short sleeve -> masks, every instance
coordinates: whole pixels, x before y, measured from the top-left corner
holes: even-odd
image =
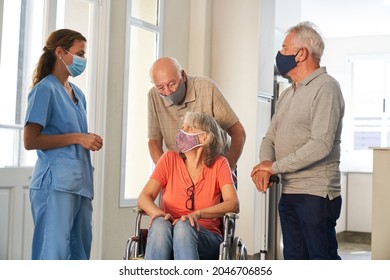
[[[51,97],[50,96],[50,89],[43,85],[37,84],[31,91],[28,96],[28,103],[25,120],[25,125],[29,122],[38,124],[45,128],[47,122],[50,118],[51,111],[50,108]]]

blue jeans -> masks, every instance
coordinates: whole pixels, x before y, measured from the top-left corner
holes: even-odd
[[[334,260],[341,259],[338,254],[338,244],[335,231],[336,221],[340,215],[342,200],[340,196],[331,200],[327,197],[325,198],[318,196],[303,194],[282,194],[279,204],[279,212],[283,237],[283,241],[284,247],[283,252],[285,260],[292,260],[321,259]]]
[[[208,231],[201,227],[199,231],[198,231],[190,225],[189,221],[184,222],[178,221],[174,227],[172,225],[170,221],[166,221],[163,217],[158,217],[153,222],[148,232],[147,245],[145,255],[145,259],[154,260],[168,260],[172,259],[179,260],[217,259],[219,254],[219,246],[222,241],[222,237],[217,234]]]

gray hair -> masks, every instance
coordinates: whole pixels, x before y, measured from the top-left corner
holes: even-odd
[[[310,22],[302,22],[290,28],[286,33],[294,33],[297,35],[295,39],[295,43],[304,47],[308,49],[309,53],[320,62],[325,47],[324,42],[320,34],[316,25]]]
[[[186,112],[184,118],[184,122],[194,128],[205,131],[208,135],[210,140],[204,149],[204,162],[206,166],[210,167],[218,156],[221,155],[225,156],[227,151],[227,139],[223,135],[223,131],[214,118],[204,113],[194,112]]]

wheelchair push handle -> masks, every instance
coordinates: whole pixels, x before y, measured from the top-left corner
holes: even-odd
[[[279,176],[277,175],[271,175],[270,180],[270,182],[277,184],[279,183]]]

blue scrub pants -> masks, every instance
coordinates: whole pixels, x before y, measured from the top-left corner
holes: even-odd
[[[60,191],[52,190],[48,187],[42,186],[42,189],[30,189],[30,196],[31,206],[34,224],[34,230],[32,246],[32,259],[59,260],[84,260],[89,259],[92,239],[92,202],[89,198],[74,194]]]
[[[342,199],[340,195],[332,200],[318,196],[303,194],[282,194],[279,204],[279,212],[283,237],[283,243],[284,245],[283,252],[285,260],[298,260],[317,259],[334,260],[341,259],[338,254],[338,244],[335,230],[336,222],[340,215]]]
[[[178,221],[174,227],[172,225],[170,221],[166,221],[163,217],[158,217],[153,222],[149,230],[145,255],[145,260],[168,260],[172,259],[172,252],[174,260],[199,260],[197,259],[209,260],[218,259],[219,251],[219,246],[222,241],[222,237],[201,227],[199,231],[190,225],[189,221]]]

